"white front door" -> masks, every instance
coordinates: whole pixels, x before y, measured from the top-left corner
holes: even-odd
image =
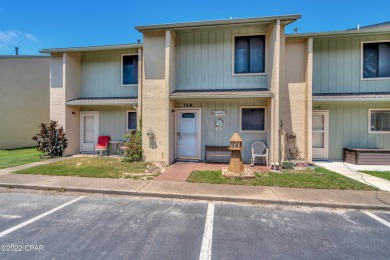
[[[189,110],[185,109],[177,109],[177,134],[176,138],[177,150],[177,155],[178,159],[182,159],[199,160],[200,158],[200,109],[193,109]]]
[[[328,142],[329,136],[328,132],[329,126],[329,115],[328,111],[313,111],[312,116],[312,147],[313,159],[328,159],[328,146],[329,140]]]
[[[80,148],[81,152],[93,152],[95,143],[97,143],[98,138],[99,134],[99,112],[81,112],[80,115],[80,144],[81,144]]]

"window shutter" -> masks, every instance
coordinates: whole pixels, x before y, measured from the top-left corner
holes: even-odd
[[[378,76],[378,44],[373,43],[375,44],[364,44],[363,51],[363,78],[373,78]]]
[[[261,73],[265,71],[264,68],[264,57],[265,53],[264,42],[264,36],[259,36],[257,37],[251,37],[250,40],[250,65],[249,72],[252,73]]]
[[[235,57],[234,72],[237,73],[248,73],[249,69],[249,43],[246,37],[236,37],[235,40],[235,54],[234,52]]]
[[[390,43],[381,43],[380,45],[379,43],[379,48],[378,53],[379,51],[378,58],[378,77],[390,77]]]

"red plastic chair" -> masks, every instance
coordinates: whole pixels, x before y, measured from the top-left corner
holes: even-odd
[[[109,136],[99,136],[97,145],[96,143],[94,149],[94,154],[98,154],[96,153],[99,152],[99,156],[102,156],[102,153],[105,152],[106,152],[106,155],[108,155],[108,149],[110,138]]]

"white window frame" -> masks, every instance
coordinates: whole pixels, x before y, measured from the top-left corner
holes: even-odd
[[[267,107],[265,106],[240,106],[239,115],[239,132],[242,133],[266,133],[267,125]],[[263,108],[264,110],[264,130],[242,130],[242,109],[247,109],[250,108]]]
[[[390,134],[390,131],[375,131],[371,130],[371,112],[374,111],[390,111],[390,108],[376,108],[374,109],[369,109],[368,112],[368,133],[377,134]]]
[[[120,72],[121,76],[120,80],[121,82],[121,86],[124,87],[129,87],[138,86],[138,84],[123,84],[123,57],[126,56],[139,56],[138,53],[129,53],[127,54],[121,54],[121,70],[120,68],[121,74]],[[138,61],[139,63],[139,58],[137,59]],[[138,70],[140,69],[139,67]],[[137,76],[138,78],[138,75]],[[139,78],[138,79],[139,81]]]
[[[268,47],[267,41],[268,37],[268,34],[264,33],[254,33],[252,34],[236,34],[232,36],[232,76],[240,76],[267,75]],[[265,37],[264,42],[265,49],[264,52],[265,52],[264,59],[264,72],[256,73],[235,73],[234,67],[235,63],[235,38],[237,37],[241,37],[243,36],[263,36]]]
[[[137,111],[135,110],[126,110],[126,131],[130,131],[137,130],[138,126],[138,122]],[[128,129],[128,113],[131,113],[129,112],[134,113],[135,113],[136,117],[136,129]]]
[[[364,78],[363,75],[363,50],[364,44],[371,43],[378,43],[389,42],[390,44],[390,40],[380,40],[376,41],[362,41],[361,44],[361,51],[360,58],[361,62],[360,67],[360,74],[361,72],[360,78],[362,81],[379,80],[386,80],[390,79],[390,77],[384,77],[368,78]]]

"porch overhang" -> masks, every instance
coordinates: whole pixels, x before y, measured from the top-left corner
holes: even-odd
[[[227,99],[250,98],[269,98],[275,96],[272,92],[267,89],[262,89],[226,89],[204,90],[177,90],[170,94],[169,98],[173,100],[196,99]]]
[[[381,92],[375,93],[372,92],[368,93],[340,93],[318,94],[313,94],[313,102],[389,102],[390,100],[390,92]]]
[[[133,105],[137,105],[138,101],[137,97],[82,97],[84,98],[79,98],[70,100],[65,103],[66,105],[71,106],[97,106],[95,105],[104,106],[120,106]]]

